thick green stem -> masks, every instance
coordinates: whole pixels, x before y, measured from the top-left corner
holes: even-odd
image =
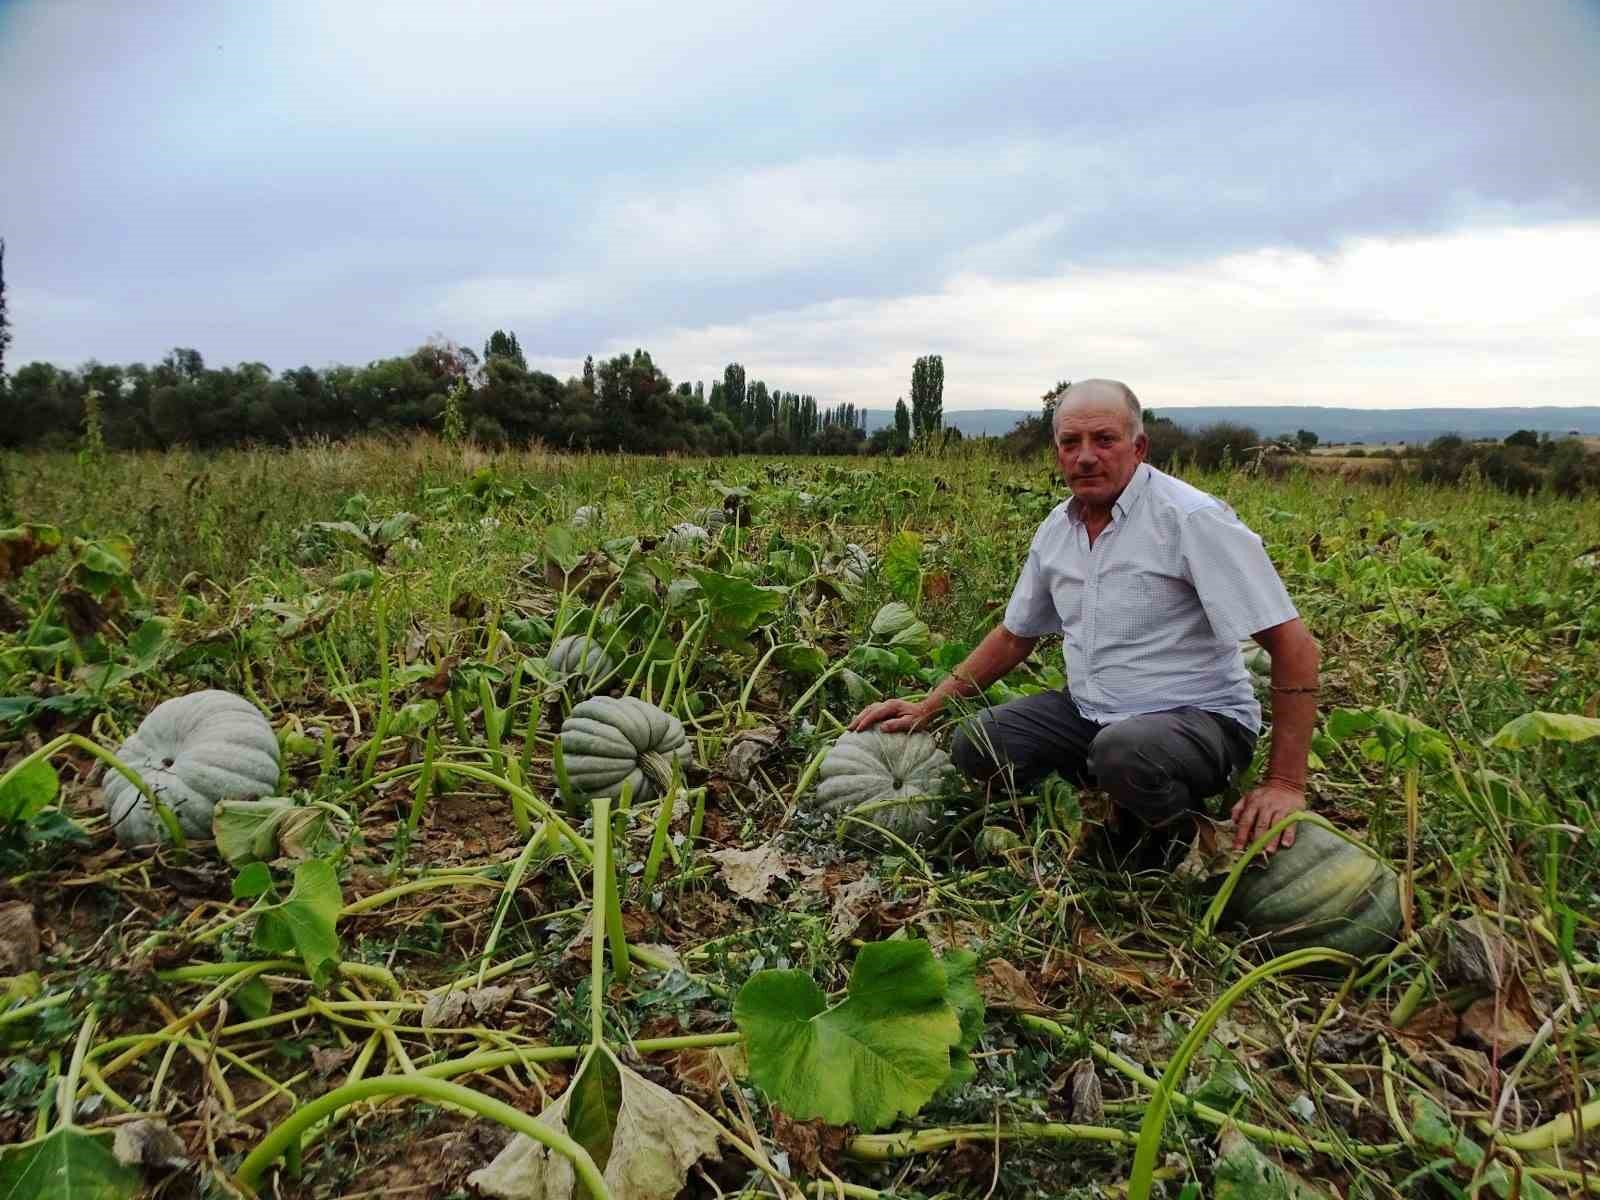
[[[236,1179],[246,1190],[253,1191],[268,1166],[293,1146],[298,1147],[300,1135],[312,1125],[341,1108],[376,1096],[405,1095],[440,1104],[449,1104],[497,1122],[536,1141],[569,1160],[577,1176],[595,1200],[610,1200],[611,1195],[601,1174],[588,1152],[576,1141],[503,1102],[468,1088],[418,1074],[403,1077],[383,1076],[346,1085],[325,1094],[299,1108],[269,1132],[241,1164]]]
[[[598,1046],[603,1044],[604,987],[604,945],[607,927],[606,901],[610,854],[609,835],[609,797],[599,796],[593,800],[594,826],[594,859],[593,863],[591,957],[591,1045]]]
[[[139,775],[119,760],[113,753],[81,735],[69,733],[61,735],[20,759],[0,776],[0,792],[19,773],[35,762],[46,760],[65,747],[72,746],[89,754],[120,774],[132,784],[147,801],[162,823],[175,849],[181,852],[186,849],[186,840],[176,816],[168,805],[152,792]]]
[[[1315,962],[1332,961],[1354,967],[1357,961],[1352,956],[1328,949],[1311,948],[1280,956],[1254,969],[1232,985],[1205,1012],[1179,1046],[1154,1090],[1141,1127],[1128,1187],[1128,1200],[1148,1200],[1165,1120],[1174,1094],[1193,1056],[1201,1047],[1218,1020],[1244,995],[1259,982],[1277,974],[1302,968]],[[1256,844],[1264,844],[1269,835],[1263,835]]]
[[[975,1124],[878,1135],[858,1135],[845,1142],[844,1151],[849,1157],[872,1161],[882,1161],[906,1157],[968,1142],[1028,1139],[1087,1141],[1119,1144],[1134,1144],[1139,1139],[1129,1131],[1103,1126],[1039,1122],[1020,1122],[1000,1125]]]

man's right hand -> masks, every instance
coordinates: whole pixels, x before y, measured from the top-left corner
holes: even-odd
[[[927,702],[915,703],[898,698],[878,702],[868,706],[855,716],[848,727],[854,733],[878,726],[884,732],[909,733],[920,729],[929,723],[939,710],[940,704],[929,706]]]

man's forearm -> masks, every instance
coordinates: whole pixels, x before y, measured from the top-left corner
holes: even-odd
[[[932,690],[924,703],[937,712],[950,698],[965,698],[976,694],[1011,671],[1028,657],[1038,639],[1017,637],[1002,625],[997,625],[969,655],[966,659]]]
[[[1315,640],[1308,635],[1289,639],[1271,657],[1272,711],[1270,729],[1270,748],[1266,779],[1283,783],[1302,791],[1305,787],[1309,750],[1317,716],[1317,692],[1319,681],[1319,654]]]

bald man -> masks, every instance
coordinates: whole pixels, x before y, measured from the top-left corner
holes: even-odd
[[[1148,447],[1139,401],[1124,383],[1088,379],[1066,389],[1055,410],[1053,437],[1058,466],[1072,496],[1046,516],[1035,534],[1003,619],[957,669],[919,702],[892,699],[866,707],[851,723],[851,730],[913,731],[929,723],[949,701],[973,696],[1026,660],[1040,636],[1062,634],[1068,686],[981,710],[961,723],[953,745],[953,760],[971,779],[1026,790],[1052,771],[1108,793],[1117,818],[1105,844],[1120,866],[1173,866],[1192,835],[1201,800],[1220,793],[1252,759],[1263,719],[1239,645],[1249,635],[1270,654],[1273,703],[1269,764],[1263,781],[1233,806],[1239,847],[1304,805],[1307,755],[1315,719],[1319,653],[1257,536],[1223,502],[1145,463]],[[1292,824],[1267,849],[1293,844]]]

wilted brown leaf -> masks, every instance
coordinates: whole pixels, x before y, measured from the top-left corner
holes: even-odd
[[[1498,1057],[1521,1051],[1532,1042],[1540,1022],[1529,993],[1519,977],[1512,975],[1501,993],[1475,1001],[1461,1016],[1460,1031],[1464,1039],[1485,1048]]]
[[[1041,1014],[1050,1011],[1040,1000],[1032,984],[1018,968],[1003,958],[995,958],[986,963],[978,980],[979,990],[988,1006],[1019,1012]]]
[[[799,859],[781,854],[774,841],[748,850],[731,848],[714,851],[709,855],[721,865],[720,876],[733,894],[738,898],[754,902],[761,902],[767,900],[773,880],[788,877],[799,865]]]
[[[62,545],[62,536],[59,530],[47,525],[26,525],[0,531],[0,580],[9,578],[19,573],[32,563],[52,553]]]

